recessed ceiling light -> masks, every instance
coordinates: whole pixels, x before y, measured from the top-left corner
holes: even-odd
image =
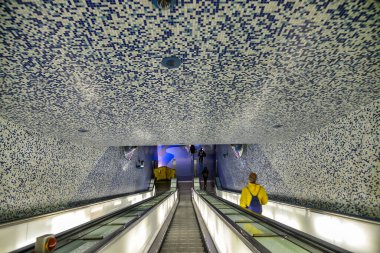
[[[175,0],[152,0],[153,5],[158,8],[164,10],[166,10],[170,8],[170,7],[175,5]]]
[[[78,129],[78,132],[84,133],[90,131],[88,130],[83,128],[79,128],[81,129]]]
[[[178,68],[181,64],[181,60],[178,57],[174,56],[169,56],[171,57],[167,57],[163,58],[162,62],[160,63],[164,66],[170,69],[174,68]]]

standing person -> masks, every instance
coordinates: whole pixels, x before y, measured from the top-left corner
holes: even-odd
[[[203,149],[202,147],[199,151],[198,155],[199,159],[199,163],[200,165],[203,164],[203,160],[205,156],[206,158],[206,154],[204,150]]]
[[[257,177],[256,173],[251,172],[249,175],[249,182],[247,186],[242,189],[242,191],[240,201],[240,206],[244,208],[247,208],[252,211],[261,214],[262,212],[262,205],[266,205],[268,201],[268,197],[266,193],[265,188],[258,184],[256,184]]]
[[[207,181],[209,173],[208,169],[206,168],[208,167],[204,167],[203,171],[202,172],[204,183],[204,190],[206,190],[207,186]]]
[[[194,145],[191,145],[190,148],[190,152],[192,155],[193,157],[193,161],[194,159],[194,154],[196,153],[196,149]]]

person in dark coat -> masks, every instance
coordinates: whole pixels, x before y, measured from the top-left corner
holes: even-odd
[[[206,168],[208,167],[204,167],[203,171],[202,172],[204,183],[204,190],[206,190],[207,186],[207,181],[209,173],[208,169]]]
[[[200,166],[202,163],[203,165],[203,160],[205,156],[206,158],[206,154],[204,150],[202,149],[204,148],[201,148],[198,153],[199,161]]]
[[[193,157],[193,161],[194,159],[194,154],[196,153],[196,149],[194,145],[191,145],[190,148],[190,152],[192,155]]]

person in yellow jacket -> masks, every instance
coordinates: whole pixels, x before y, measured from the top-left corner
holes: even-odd
[[[262,205],[266,205],[268,201],[268,197],[266,193],[265,188],[258,184],[256,184],[257,177],[256,173],[250,173],[249,176],[249,182],[247,186],[242,189],[240,200],[240,206],[244,208],[247,208],[252,211],[258,213],[262,214]]]

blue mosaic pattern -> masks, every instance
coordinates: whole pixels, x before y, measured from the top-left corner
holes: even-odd
[[[1,60],[0,115],[28,128],[61,138],[99,143],[105,146],[187,143],[268,143],[287,140],[319,128],[362,105],[368,104],[380,95],[380,68],[379,64],[380,32],[380,8],[378,2],[357,0],[343,1],[253,1],[239,0],[201,1],[189,0],[179,1],[175,9],[164,12],[153,7],[150,1],[97,1],[93,0],[63,1],[22,1],[4,0],[0,5]],[[177,55],[184,63],[177,69],[166,69],[160,64],[163,57]],[[85,134],[77,132],[79,128],[89,129]],[[275,124],[283,124],[284,128],[272,129]]]
[[[131,157],[126,158],[123,147],[109,147],[103,155],[97,162],[96,165],[88,175],[79,188],[76,195],[72,200],[81,201],[89,200],[132,192],[147,190],[152,176],[152,159],[156,151],[156,147],[138,147]],[[139,160],[144,160],[144,168],[135,168]]]
[[[121,157],[120,148],[92,147],[78,143],[71,143],[67,141],[53,138],[47,138],[41,135],[24,129],[11,122],[0,117],[0,223],[16,219],[24,218],[77,206],[105,197],[146,189],[148,185],[148,179],[151,175],[151,163],[149,159],[154,148],[149,147],[139,148],[129,162]],[[145,169],[136,169],[136,159],[145,159]]]
[[[217,154],[221,180],[223,186],[231,189],[240,190],[247,182],[249,172],[254,170],[258,175],[258,180],[266,189],[271,199],[278,200],[299,205],[351,215],[380,220],[380,156],[380,99],[367,106],[338,120],[319,130],[298,137],[288,142],[277,144],[255,145],[248,145],[247,153],[239,160],[233,154],[230,145],[217,146]]]
[[[289,194],[289,189],[280,174],[275,170],[274,170],[270,161],[262,150],[260,145],[256,144],[247,145],[247,149],[241,158],[237,158],[233,153],[231,145],[217,145],[217,156],[220,180],[223,187],[227,189],[238,190],[240,191],[248,182],[248,176],[251,171],[254,171],[258,176],[257,182],[263,185],[268,193],[281,192],[285,194]]]

